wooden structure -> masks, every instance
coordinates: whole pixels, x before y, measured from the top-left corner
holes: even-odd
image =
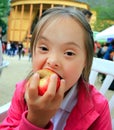
[[[7,35],[8,33],[7,40],[11,41],[20,42],[25,42],[23,41],[29,42],[29,40],[32,34],[32,32],[36,23],[38,19],[42,14],[43,11],[47,9],[52,7],[59,6],[65,7],[65,6],[77,8],[82,9],[88,9],[89,11],[89,5],[88,5],[85,3],[81,2],[77,2],[74,0],[11,0],[11,9],[10,14],[8,20],[8,30]]]

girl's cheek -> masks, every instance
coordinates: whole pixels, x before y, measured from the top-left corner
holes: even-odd
[[[32,65],[32,66],[34,72],[38,70],[39,66],[38,68],[38,64],[37,61],[33,60]]]
[[[32,63],[32,65],[33,71],[36,71],[43,68],[46,63],[46,62],[45,58],[40,56],[41,57],[34,57]]]

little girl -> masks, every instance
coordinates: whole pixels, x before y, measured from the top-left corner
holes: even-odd
[[[94,50],[94,43],[91,29],[82,12],[76,9],[70,8],[56,7],[47,10],[42,16],[38,22],[33,33],[31,43],[32,65],[32,71],[30,75],[24,80],[16,84],[16,88],[8,114],[6,118],[0,126],[0,130],[62,130],[111,130],[111,119],[108,102],[106,98],[97,91],[94,86],[90,85],[88,81],[92,63]],[[47,68],[57,73],[61,77],[60,86],[56,92],[57,74],[53,74],[50,79],[47,90],[43,96],[38,95],[39,74],[35,72],[43,68]],[[30,81],[28,84],[28,80]],[[31,78],[31,80],[28,79]]]

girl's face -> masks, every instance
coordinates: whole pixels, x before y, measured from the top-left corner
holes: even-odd
[[[45,28],[40,34],[39,39],[37,42],[36,48],[34,52],[33,53],[33,70],[34,72],[40,69],[47,68],[48,68],[54,71],[62,77],[66,82],[66,91],[72,87],[78,80],[81,74],[86,63],[86,54],[84,44],[84,31],[80,24],[73,19],[69,17],[60,17],[58,18],[57,18],[48,24]]]

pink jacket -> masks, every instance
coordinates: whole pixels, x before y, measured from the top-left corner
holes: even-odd
[[[91,85],[86,84],[87,88],[88,86],[88,91],[85,87],[85,83],[81,80],[79,83],[78,98],[77,104],[76,104],[67,120],[64,130],[112,130],[110,113],[109,109],[108,102],[104,96],[103,96]],[[12,101],[12,103],[8,112],[8,116],[7,117],[0,126],[0,130],[44,130],[31,124],[30,122],[26,120],[27,108],[26,104],[24,100],[24,82],[26,81],[21,81],[23,82],[17,83],[16,88]],[[50,121],[49,125],[49,129],[46,130],[53,130],[53,125]]]

